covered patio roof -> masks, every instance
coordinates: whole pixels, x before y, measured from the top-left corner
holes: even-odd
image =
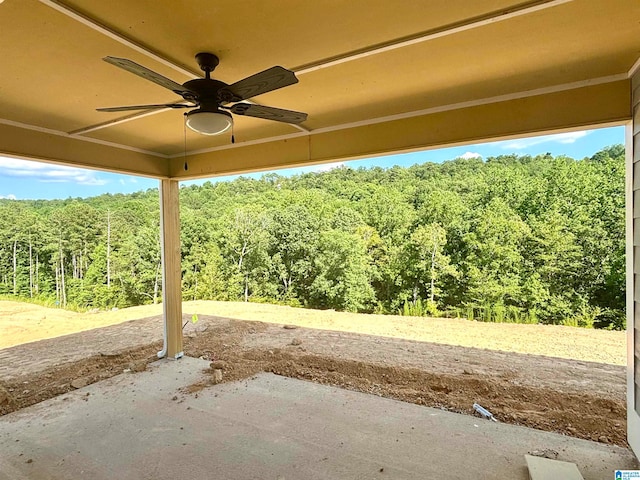
[[[2,74],[0,84],[0,154],[160,178],[176,180],[331,161],[546,132],[625,123],[631,116],[629,75],[640,56],[640,4],[635,0],[450,0],[386,2],[328,0],[316,3],[291,0],[227,2],[195,0],[179,5],[173,0],[102,1],[98,0],[6,0],[0,4]],[[183,111],[101,113],[95,108],[118,105],[171,102],[182,99],[165,89],[102,61],[105,55],[128,58],[180,83],[202,76],[193,57],[198,51],[214,52],[221,60],[213,76],[228,84],[277,64],[294,71],[301,82],[251,99],[257,103],[306,112],[309,120],[298,126],[248,117],[235,116],[235,144],[230,143],[230,135],[202,136],[184,129]]]

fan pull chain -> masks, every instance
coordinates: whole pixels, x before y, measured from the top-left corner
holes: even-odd
[[[232,121],[231,130],[231,144],[235,144],[234,126],[234,125]]]
[[[187,171],[188,169],[188,164],[186,158],[187,146],[187,142],[186,121],[187,115],[185,112],[184,117],[183,127],[184,133],[184,170]]]

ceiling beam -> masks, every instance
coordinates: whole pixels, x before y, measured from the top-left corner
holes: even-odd
[[[527,91],[518,92],[452,104],[435,106],[425,109],[363,120],[346,124],[340,124],[316,129],[309,133],[315,135],[332,131],[349,129],[355,127],[370,125],[408,118],[478,106],[541,95],[608,83],[620,81],[628,78],[626,74],[619,74],[610,76],[563,84],[549,86]],[[241,148],[247,146],[300,137],[302,133],[293,133],[283,135],[229,144],[186,152],[187,155],[191,155],[223,150]],[[167,156],[171,158],[184,158],[185,152]]]
[[[0,122],[0,155],[16,158],[49,162],[71,166],[157,178],[168,178],[168,161],[166,157],[141,150],[132,148],[124,148],[99,140],[77,137],[53,130],[24,126],[17,123],[4,120]]]
[[[631,118],[630,97],[630,80],[624,80],[522,98],[410,117],[394,119],[384,122],[304,135],[236,148],[187,155],[188,170],[184,170],[185,157],[170,159],[170,177],[182,180],[331,162],[436,148],[532,135],[562,130],[567,131],[599,125],[623,124]]]

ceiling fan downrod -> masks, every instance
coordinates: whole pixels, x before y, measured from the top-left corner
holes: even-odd
[[[196,60],[201,69],[205,72],[205,78],[210,80],[210,73],[215,70],[219,63],[219,58],[214,54],[207,52],[201,52],[195,55]]]

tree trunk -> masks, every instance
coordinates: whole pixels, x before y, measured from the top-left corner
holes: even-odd
[[[194,285],[193,296],[192,300],[194,300],[194,302],[197,298],[198,278],[198,271],[197,266],[194,265]]]
[[[287,277],[282,279],[284,288],[284,292],[285,296],[289,293],[292,283],[292,278],[290,275]]]
[[[34,284],[35,294],[38,295],[39,293],[39,256],[37,252],[36,254],[35,261],[35,273]]]
[[[60,237],[59,241],[59,245],[60,267],[60,293],[61,305],[66,308],[66,297],[65,278],[64,261],[64,257],[62,247],[62,240]]]
[[[108,209],[107,214],[107,246],[106,253],[107,273],[106,271],[107,279],[107,287],[110,288],[111,284],[110,258],[111,240],[111,229],[110,216],[110,212]]]
[[[246,242],[245,242],[239,255],[238,266],[238,270],[241,271],[242,271],[242,265],[245,254],[246,256],[247,250],[247,246]]]
[[[78,262],[77,257],[75,252],[73,253],[72,254],[72,277],[75,279],[79,278],[78,275]]]
[[[30,298],[33,298],[34,294],[33,291],[34,287],[33,266],[33,253],[31,235],[29,235],[29,280]]]
[[[161,263],[158,263],[156,270],[154,285],[153,303],[154,305],[158,303],[159,284],[159,280],[161,267]]]
[[[17,296],[17,240],[14,240],[13,251],[13,294]]]
[[[60,298],[59,275],[59,266],[57,262],[56,261],[55,268],[55,274],[56,294],[56,301],[59,305],[60,302]]]
[[[435,269],[436,263],[435,258],[436,260],[436,255],[437,243],[434,241],[433,249],[431,259],[431,270],[430,293],[430,301],[434,303],[435,274]]]
[[[85,239],[84,246],[84,253],[82,257],[84,261],[81,265],[81,278],[84,278],[84,272],[88,269],[90,261],[89,258],[88,250],[88,246],[86,241]],[[84,269],[83,271],[82,267],[83,265]]]
[[[239,273],[242,273],[242,268],[244,256],[246,255],[247,251],[247,243],[245,242],[244,241],[242,249],[239,255],[238,265],[238,269]],[[244,274],[244,301],[248,303],[248,275]]]

